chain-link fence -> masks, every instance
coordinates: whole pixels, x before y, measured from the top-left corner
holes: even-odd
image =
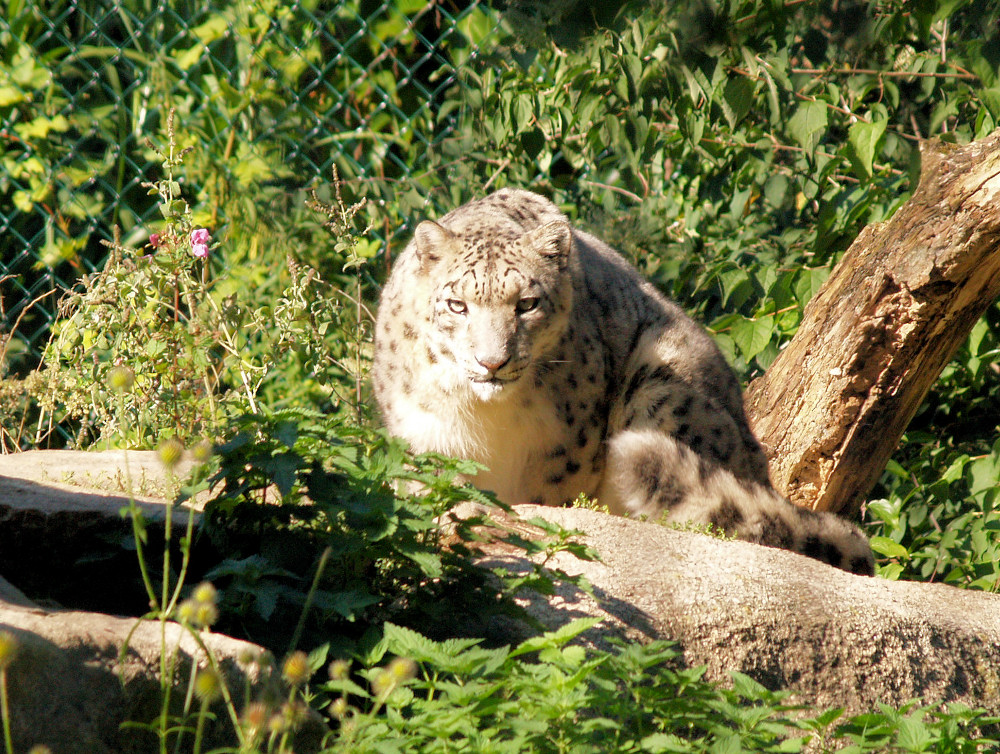
[[[378,204],[397,203],[399,186],[411,192],[423,169],[418,156],[449,135],[449,120],[439,109],[450,88],[461,86],[455,71],[496,28],[495,18],[475,0],[182,0],[168,4],[159,0],[7,0],[0,8],[0,291],[2,302],[0,337],[15,332],[6,347],[6,368],[23,369],[36,361],[54,318],[59,291],[101,264],[114,227],[119,227],[126,243],[141,244],[158,219],[157,206],[143,184],[159,175],[160,159],[149,143],[165,144],[166,112],[176,111],[178,147],[195,147],[181,176],[186,198],[220,226],[237,214],[259,213],[263,202],[278,212],[287,197],[331,176],[331,169]],[[374,228],[388,238],[391,225]]]

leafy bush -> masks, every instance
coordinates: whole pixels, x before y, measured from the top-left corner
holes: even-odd
[[[801,310],[837,258],[864,225],[886,219],[905,198],[919,164],[917,139],[938,133],[948,140],[966,140],[987,134],[998,123],[1000,102],[992,94],[998,78],[989,60],[998,38],[983,3],[956,3],[943,8],[815,4],[777,6],[749,0],[723,4],[677,3],[626,3],[613,22],[566,50],[549,43],[528,50],[516,35],[461,72],[471,86],[452,91],[463,120],[462,136],[444,142],[434,155],[453,177],[447,187],[452,205],[469,197],[466,186],[535,185],[612,241],[632,252],[648,274],[710,323],[738,367],[750,373],[765,368],[799,323]]]
[[[267,416],[247,415],[237,420],[230,438],[218,448],[221,466],[214,480],[222,485],[204,510],[203,532],[226,559],[206,575],[224,589],[222,607],[252,637],[268,636],[273,647],[290,638],[292,622],[305,612],[321,637],[335,624],[357,623],[361,630],[386,618],[394,608],[426,613],[460,610],[462,602],[454,591],[454,579],[461,574],[472,576],[465,547],[443,548],[438,518],[460,501],[472,499],[488,505],[489,499],[473,488],[456,483],[458,474],[471,471],[468,462],[409,457],[403,444],[380,433],[334,422],[326,417],[287,410]],[[483,609],[498,602],[496,588],[469,582],[476,604]],[[419,484],[427,490],[422,497],[394,493],[394,485]],[[468,533],[468,525],[461,524],[460,533]]]
[[[267,319],[277,302],[298,306],[302,298],[284,295],[296,286],[313,308],[296,314],[301,335],[308,324],[322,331],[326,374],[314,375],[307,343],[260,378],[259,400],[270,405],[306,404],[357,412],[358,350],[352,346],[367,336],[363,314],[375,297],[376,281],[363,263],[376,255],[382,238],[406,232],[396,190],[412,166],[411,154],[437,138],[433,116],[442,91],[453,84],[452,59],[470,54],[468,34],[488,32],[463,20],[468,11],[418,3],[306,3],[287,7],[273,0],[185,2],[153,7],[135,0],[38,3],[26,0],[0,10],[0,158],[0,224],[6,229],[0,262],[1,316],[9,332],[0,332],[0,376],[22,377],[34,366],[54,316],[55,296],[37,301],[65,281],[68,288],[103,264],[114,226],[121,227],[120,244],[127,249],[142,249],[151,234],[164,235],[166,221],[143,185],[164,180],[163,159],[147,142],[168,143],[168,112],[176,112],[178,149],[194,148],[193,157],[173,168],[177,196],[190,205],[192,226],[210,229],[226,262],[209,261],[215,303],[240,293],[238,327],[259,313]],[[3,444],[9,449],[92,441],[86,419],[76,408],[48,405],[41,411],[26,402],[22,387],[7,381],[0,388],[5,405],[23,408],[0,416]],[[335,167],[357,195],[372,195],[358,222],[359,230],[378,220],[371,234],[348,245],[330,240],[322,216],[308,208],[313,187],[322,203],[335,204],[338,195],[326,185]],[[239,344],[248,363],[268,362],[273,353],[269,343],[249,337]],[[320,323],[311,320],[321,307],[304,279],[328,284]],[[226,282],[215,280],[224,266]]]
[[[419,220],[503,184],[530,186],[551,194],[572,216],[630,254],[644,272],[710,326],[727,356],[747,380],[767,367],[798,326],[805,305],[861,226],[886,218],[905,199],[919,166],[916,139],[932,135],[960,142],[988,133],[998,122],[996,9],[981,0],[918,6],[811,3],[776,6],[749,0],[724,4],[608,3],[595,15],[570,0],[541,4],[510,3],[507,32],[483,6],[462,10],[432,58],[425,58],[420,35],[435,22],[417,4],[369,9],[378,23],[358,26],[359,3],[344,3],[329,13],[307,8],[283,9],[262,0],[231,7],[204,6],[185,19],[152,17],[135,41],[144,51],[113,60],[123,81],[137,81],[136,60],[153,60],[142,98],[146,115],[123,143],[137,158],[115,167],[131,187],[141,183],[130,166],[153,158],[152,180],[160,176],[159,160],[134,134],[166,130],[165,102],[177,107],[180,147],[197,145],[197,155],[176,170],[195,225],[211,228],[226,264],[225,280],[213,259],[212,286],[216,303],[239,293],[237,334],[291,306],[280,363],[272,364],[273,344],[267,337],[244,337],[239,352],[249,364],[266,365],[256,399],[269,407],[309,405],[356,413],[368,401],[362,386],[377,280],[391,262],[392,243],[376,265],[377,238],[329,239],[320,216],[308,209],[306,185],[316,166],[338,165],[350,191],[371,198],[358,217],[380,237],[394,239]],[[995,426],[951,437],[958,415],[990,415],[988,378],[1000,359],[994,347],[1000,319],[995,309],[975,333],[977,382],[960,381],[964,366],[947,371],[920,426],[960,454],[976,458]],[[10,28],[8,56],[37,43],[51,72],[39,77],[50,101],[79,71],[62,61],[33,14]],[[128,247],[163,229],[148,219],[149,198],[121,215]],[[125,5],[118,20],[99,28],[103,56],[133,18]],[[66,150],[78,129],[48,131],[49,146],[32,145],[35,156]],[[420,74],[400,80],[381,53],[391,43],[399,65]],[[33,115],[30,96],[8,104],[26,124]],[[11,412],[4,428],[24,445],[20,416]],[[321,138],[323,118],[332,117],[347,130]],[[928,476],[941,477],[950,465],[937,453],[934,466]],[[241,386],[235,374],[218,382],[222,388]],[[320,188],[321,201],[335,205],[333,190]],[[337,56],[325,56],[323,45],[337,44]],[[21,398],[5,385],[8,406]],[[59,421],[47,413],[31,424]],[[317,354],[330,354],[318,373]],[[318,275],[330,285],[313,290]],[[457,70],[461,84],[446,84]]]
[[[435,643],[411,631],[387,623],[384,638],[363,658],[369,689],[331,670],[332,680],[318,684],[319,693],[335,695],[327,708],[341,723],[332,751],[372,752],[437,751],[548,752],[689,752],[722,751],[787,752],[827,750],[832,745],[843,751],[903,751],[975,752],[995,742],[981,733],[999,720],[956,704],[944,712],[908,705],[899,711],[884,707],[878,712],[841,721],[843,710],[829,710],[812,717],[785,703],[786,694],[771,692],[745,675],[732,672],[732,689],[703,682],[704,668],[682,668],[677,650],[662,642],[618,647],[611,651],[586,650],[568,642],[594,622],[585,619],[527,641],[514,648],[484,649],[473,639]],[[406,673],[393,672],[394,664],[371,668],[389,652],[409,663]]]
[[[902,447],[882,479],[881,490],[886,497],[870,502],[867,508],[882,525],[884,533],[873,540],[874,548],[889,559],[880,572],[886,577],[937,581],[1000,592],[1000,445],[990,433],[983,434],[982,417],[1000,416],[1000,399],[990,385],[995,381],[1000,342],[995,334],[1000,312],[995,308],[975,326],[967,343],[962,347],[906,433]]]
[[[178,148],[171,113],[168,118],[166,147],[159,151],[165,178],[145,185],[157,199],[164,223],[139,250],[125,247],[116,234],[103,270],[83,278],[77,288],[61,300],[59,320],[44,354],[43,368],[5,390],[17,397],[19,389],[37,400],[48,415],[79,422],[76,445],[99,441],[125,447],[152,447],[173,436],[187,442],[217,433],[229,417],[260,410],[259,390],[280,381],[280,393],[268,392],[269,404],[276,407],[292,401],[314,401],[332,410],[344,406],[361,422],[366,417],[361,387],[368,363],[367,328],[371,315],[361,299],[363,259],[355,251],[360,242],[351,224],[362,203],[347,208],[335,183],[334,204],[323,203],[314,192],[310,207],[322,215],[355,278],[355,290],[346,292],[328,285],[315,271],[289,257],[278,280],[285,282],[279,298],[263,303],[257,290],[247,287],[217,260],[221,250],[207,229],[198,227],[174,174],[190,150]],[[116,380],[127,379],[129,397],[113,399]]]

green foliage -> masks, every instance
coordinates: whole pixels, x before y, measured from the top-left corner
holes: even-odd
[[[800,324],[803,309],[862,226],[888,218],[912,190],[919,166],[918,138],[962,142],[985,135],[1000,122],[998,10],[984,0],[914,3],[615,2],[595,11],[573,0],[510,4],[505,31],[483,6],[463,9],[429,55],[425,38],[452,12],[447,4],[247,0],[236,3],[113,4],[85,3],[10,3],[0,24],[0,207],[7,238],[36,239],[32,275],[91,270],[114,223],[124,229],[101,273],[84,281],[52,332],[50,376],[37,427],[65,422],[81,440],[154,447],[167,438],[223,437],[215,463],[219,494],[206,506],[200,540],[214,545],[212,621],[194,595],[181,600],[187,559],[142,573],[159,618],[175,617],[193,633],[207,624],[281,645],[320,647],[286,659],[282,706],[227,708],[245,751],[278,749],[308,700],[337,721],[331,750],[784,751],[845,744],[847,751],[972,751],[989,744],[990,718],[962,707],[883,709],[843,722],[838,710],[803,716],[745,676],[734,676],[731,690],[710,686],[663,645],[590,652],[568,643],[586,625],[574,625],[509,649],[486,649],[471,641],[435,642],[393,625],[508,608],[465,558],[479,534],[474,518],[445,535],[438,521],[460,499],[488,500],[455,479],[474,470],[462,462],[408,455],[399,444],[364,426],[370,313],[395,243],[415,222],[504,184],[531,187],[551,195],[572,217],[630,255],[643,272],[711,326],[721,347],[746,379],[766,368]],[[995,382],[1000,356],[1000,309],[979,323],[921,411],[869,508],[883,576],[942,580],[983,589],[998,588],[997,481],[1000,470]],[[153,729],[190,725],[199,736],[212,684],[193,675],[182,719],[158,718]],[[506,537],[544,563],[562,549],[590,556],[567,532],[551,528],[541,543]],[[495,573],[505,588],[552,589],[541,564],[529,574]],[[303,679],[350,652],[360,669],[308,684]],[[191,255],[190,233],[209,228],[217,244],[206,262]],[[311,183],[334,167],[364,206],[346,206],[338,177],[310,193]],[[30,443],[4,415],[5,442]],[[6,362],[26,350],[3,334]],[[139,554],[146,541],[143,518],[133,510]],[[28,316],[23,344],[45,327]],[[4,384],[4,405],[22,394]],[[151,233],[166,241],[147,254]],[[169,146],[159,155],[144,137]]]
[[[208,432],[219,421],[218,386],[227,376],[234,360],[248,392],[244,395],[252,408],[254,389],[250,386],[239,351],[241,344],[233,335],[234,326],[208,292],[209,231],[199,229],[199,257],[193,253],[195,228],[172,171],[181,164],[183,152],[177,150],[171,129],[168,151],[159,153],[166,178],[148,186],[150,194],[157,196],[166,223],[162,235],[152,235],[148,254],[137,253],[115,242],[102,272],[83,279],[81,289],[68,296],[61,304],[62,319],[46,353],[46,369],[32,382],[50,411],[61,403],[70,417],[84,419],[83,427],[96,426],[102,439],[126,445],[154,445],[174,433],[189,439]],[[115,391],[130,393],[128,401],[113,398]]]
[[[738,369],[751,372],[765,368],[798,326],[803,307],[827,275],[830,266],[864,225],[886,219],[905,198],[919,164],[916,141],[931,134],[962,142],[988,133],[997,123],[995,50],[1000,44],[984,3],[957,3],[950,17],[901,5],[764,4],[749,0],[737,3],[627,3],[614,21],[569,49],[547,44],[527,50],[516,36],[461,72],[470,86],[452,92],[463,120],[462,136],[443,142],[434,155],[453,178],[448,187],[452,205],[468,198],[467,186],[532,185],[548,193],[610,241],[632,252],[645,272],[709,323]]]
[[[887,559],[879,573],[890,578],[939,581],[974,588],[1000,592],[1000,444],[996,440],[1000,402],[995,387],[1000,349],[1000,310],[993,308],[975,327],[910,426],[876,493],[883,497],[868,504],[868,510],[880,524],[872,546]]]
[[[632,256],[642,271],[709,325],[723,351],[746,380],[766,369],[799,326],[805,306],[862,226],[887,219],[907,197],[919,172],[919,140],[931,136],[959,144],[986,135],[1000,123],[998,9],[978,0],[939,4],[763,3],[749,0],[726,3],[625,3],[615,19],[594,20],[591,34],[568,38],[556,29],[546,41],[537,30],[566,18],[577,28],[584,9],[570,2],[545,4],[523,34],[525,7],[515,2],[507,39],[461,71],[468,86],[450,92],[463,127],[430,154],[451,178],[445,190],[452,205],[470,198],[467,186],[530,185],[553,196],[568,214]],[[995,306],[977,326],[921,411],[876,495],[889,502],[869,505],[877,547],[887,557],[884,574],[996,589],[995,441],[1000,413],[993,388],[1000,359],[1000,311]]]
[[[210,262],[212,295],[238,344],[248,382],[226,364],[204,389],[234,390],[270,406],[304,404],[359,413],[370,307],[378,288],[368,264],[380,249],[380,238],[405,232],[404,204],[395,199],[401,179],[414,170],[412,156],[438,137],[434,115],[442,90],[452,85],[450,61],[470,55],[469,34],[487,34],[485,15],[467,23],[467,11],[415,3],[309,2],[288,6],[274,0],[150,4],[142,0],[39,3],[22,0],[0,11],[0,221],[3,227],[0,272],[8,271],[0,315],[19,324],[18,332],[0,332],[1,374],[25,375],[48,331],[50,302],[28,302],[67,279],[69,287],[104,261],[103,240],[116,239],[126,266],[152,234],[166,235],[168,218],[157,215],[157,203],[143,185],[165,179],[163,159],[147,141],[168,142],[168,113],[176,112],[178,150],[193,149],[189,159],[173,168],[175,198],[189,204],[191,226],[210,228],[220,251]],[[92,439],[89,425],[112,420],[107,414],[87,417],[85,406],[26,405],[24,387],[6,381],[0,388],[5,405],[23,407],[2,416],[4,445],[25,447]],[[322,215],[309,208],[312,189],[322,205],[339,204],[339,191],[324,184],[337,168],[353,193],[378,199],[361,207],[358,230],[377,222],[371,235],[329,238]],[[246,332],[268,321],[278,301],[296,326],[284,329],[280,363],[271,365],[274,344]],[[209,372],[232,354],[207,357]]]
[[[889,491],[889,497],[869,502],[868,509],[883,525],[885,533],[872,539],[873,548],[888,560],[879,570],[881,576],[926,581],[938,580],[959,586],[1000,592],[1000,482],[1000,441],[986,453],[973,457],[940,444],[935,436],[911,431],[906,439],[920,447],[906,466],[895,460],[891,462],[882,486]]]
[[[358,297],[350,311],[341,302],[351,298],[325,284],[316,271],[288,259],[284,278],[290,277],[279,299],[265,305],[218,261],[219,277],[212,278],[212,261],[221,251],[206,228],[197,228],[174,174],[191,148],[181,150],[175,140],[172,113],[168,119],[168,146],[159,153],[165,178],[147,185],[150,194],[157,197],[164,224],[144,249],[128,249],[116,238],[102,272],[83,278],[79,288],[63,300],[54,336],[45,353],[44,369],[24,380],[25,389],[40,399],[43,409],[82,422],[76,444],[85,445],[91,430],[96,440],[127,447],[150,447],[173,435],[184,441],[214,435],[230,416],[259,411],[258,393],[266,380],[295,373],[300,386],[275,398],[276,404],[319,387],[325,399],[343,383],[354,382],[353,396],[348,397],[358,418],[363,418],[361,384],[367,363],[366,322],[370,316]],[[316,199],[313,205],[329,217],[327,225],[338,237],[336,248],[344,253],[358,281],[355,296],[360,296],[362,259],[357,256],[351,222],[361,205],[345,207],[337,187],[336,204],[328,205]],[[128,399],[112,399],[115,379],[127,376]]]
[[[912,703],[895,710],[885,705],[879,705],[879,711],[857,716],[847,721],[838,728],[837,738],[851,743],[840,750],[846,752],[882,751],[895,752],[957,752],[972,754],[985,751],[999,742],[988,736],[979,737],[975,731],[980,725],[988,728],[997,724],[998,718],[986,716],[959,703],[949,704],[943,709],[930,706],[920,707]]]
[[[330,667],[330,680],[320,680],[313,691],[327,713],[338,722],[338,729],[325,751],[388,752],[485,751],[496,752],[716,752],[729,751],[786,752],[838,750],[854,752],[976,752],[996,743],[982,733],[999,720],[957,704],[944,711],[909,704],[897,711],[883,705],[879,712],[842,720],[843,710],[828,710],[812,716],[784,703],[785,695],[772,693],[745,675],[732,673],[731,687],[722,687],[703,681],[704,668],[682,668],[678,651],[664,642],[616,647],[612,651],[588,650],[569,642],[595,623],[583,619],[510,648],[487,649],[468,639],[434,642],[410,630],[386,623],[382,640],[364,657],[362,671],[351,678],[345,662]],[[377,668],[386,654],[397,655],[395,660]]]
[[[115,147],[130,140],[128,124],[113,104],[125,95],[121,79],[113,77],[108,88],[91,91],[87,107],[74,107],[72,92],[82,88],[91,65],[109,60],[116,51],[96,48],[78,51],[52,41],[47,19],[30,4],[16,2],[5,4],[0,45],[0,121],[15,125],[0,143],[0,167],[4,176],[0,183],[0,215],[8,219],[7,232],[13,237],[32,238],[41,233],[44,241],[37,252],[38,266],[57,267],[66,261],[78,261],[94,230],[89,219],[102,213],[113,199],[114,192],[124,190],[125,153]],[[54,1],[46,8],[49,19],[64,16],[72,4]],[[138,200],[131,209],[140,211],[150,203]],[[82,134],[92,136],[80,145]],[[117,219],[127,221],[128,210]]]
[[[419,588],[425,580],[441,578],[447,566],[455,569],[457,560],[441,549],[434,518],[467,494],[481,496],[479,492],[454,485],[456,475],[468,465],[457,461],[437,476],[426,464],[411,472],[403,445],[380,434],[334,424],[321,416],[284,411],[268,416],[245,416],[235,422],[235,432],[219,449],[221,464],[216,481],[223,483],[220,493],[206,506],[203,530],[227,559],[207,576],[227,585],[225,606],[243,620],[271,621],[280,598],[300,613],[320,554],[327,547],[330,553],[315,600],[320,625],[331,619],[353,622],[364,616],[366,607]],[[434,485],[425,500],[395,496],[392,485],[395,479],[415,480],[419,478]]]
[[[527,554],[540,556],[533,572],[513,575],[501,568],[494,569],[495,582],[470,564],[470,545],[483,537],[474,530],[488,522],[481,514],[450,523],[446,513],[465,500],[492,507],[493,499],[460,480],[459,475],[475,473],[475,464],[429,455],[413,457],[401,442],[383,433],[300,410],[285,410],[266,415],[246,415],[236,420],[226,442],[218,447],[219,469],[211,481],[219,485],[215,495],[205,506],[201,532],[225,558],[205,575],[223,590],[222,607],[239,632],[275,647],[305,629],[313,637],[328,637],[333,629],[355,637],[388,618],[427,625],[452,625],[460,614],[480,616],[499,611],[525,616],[502,596],[526,585],[548,594],[553,591],[553,574],[546,566],[556,552],[567,550],[588,560],[596,555],[573,541],[575,533],[544,523],[542,539],[529,541],[514,533],[495,532],[496,537]],[[308,614],[308,625],[297,625],[300,615]]]

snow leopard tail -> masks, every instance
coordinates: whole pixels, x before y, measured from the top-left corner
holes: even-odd
[[[767,484],[740,478],[723,466],[712,462],[672,436],[653,429],[625,429],[609,438],[606,474],[597,499],[616,514],[712,525],[742,540],[798,552],[855,574],[874,575],[874,558],[867,539],[855,525],[832,514],[815,512],[793,505]]]

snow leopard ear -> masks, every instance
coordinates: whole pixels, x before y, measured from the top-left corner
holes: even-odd
[[[532,248],[545,257],[557,258],[561,265],[568,259],[572,245],[572,235],[570,225],[563,221],[553,221],[527,232],[523,237],[523,241],[528,248]]]
[[[457,239],[456,235],[446,228],[432,221],[423,221],[416,228],[414,238],[417,257],[424,268],[430,267],[448,253],[450,249],[454,248]]]

